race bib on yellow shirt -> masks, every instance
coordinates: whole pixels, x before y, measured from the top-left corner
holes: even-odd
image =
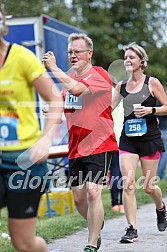
[[[0,118],[0,146],[6,146],[18,144],[19,140],[18,142],[17,131],[18,119],[14,118],[6,117],[2,117],[4,118]]]

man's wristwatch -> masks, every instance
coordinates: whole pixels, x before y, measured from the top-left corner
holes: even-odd
[[[152,107],[152,113],[150,114],[154,115],[156,112],[156,108],[154,107]]]

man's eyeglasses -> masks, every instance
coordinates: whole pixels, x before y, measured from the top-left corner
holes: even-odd
[[[90,51],[89,49],[85,50],[79,50],[71,51],[67,51],[68,58],[69,56],[70,58],[73,54],[73,52],[75,56],[80,56],[83,52]]]

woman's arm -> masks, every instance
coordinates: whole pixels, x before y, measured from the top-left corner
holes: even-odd
[[[163,87],[159,80],[157,78],[151,77],[150,81],[149,82],[149,88],[152,95],[154,97],[160,102],[161,106],[155,107],[148,107],[142,106],[138,108],[137,107],[134,111],[135,116],[138,118],[148,115],[152,114],[161,116],[166,115],[167,115],[167,96]]]
[[[30,150],[31,155],[30,160],[31,158],[31,161],[39,163],[47,159],[49,154],[49,150],[52,144],[52,139],[53,135],[58,127],[60,126],[63,109],[64,104],[62,96],[59,90],[56,86],[55,84],[47,73],[44,73],[34,80],[32,83],[36,90],[40,95],[49,105],[50,110],[47,117],[46,118],[44,129],[43,129],[41,137],[39,139]]]
[[[116,87],[115,86],[114,91],[112,97],[112,110],[114,110],[119,104],[122,98],[120,94],[120,89],[121,83],[118,83]]]

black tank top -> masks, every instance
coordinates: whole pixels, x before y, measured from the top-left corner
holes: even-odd
[[[124,116],[124,124],[129,119],[134,119],[136,118],[133,111],[133,104],[141,104],[142,106],[151,107],[155,107],[156,105],[156,98],[152,96],[149,90],[149,89],[148,85],[150,76],[146,76],[142,89],[139,92],[135,93],[128,93],[126,90],[127,81],[126,83],[122,83],[120,93],[121,94],[123,98]],[[146,119],[147,127],[147,133],[142,136],[133,137],[129,137],[132,139],[130,140],[145,141],[157,138],[159,138],[161,135],[158,125],[157,118],[155,115],[148,115],[143,117],[141,117]],[[124,125],[123,127],[122,133],[121,135],[126,137],[125,132]]]

